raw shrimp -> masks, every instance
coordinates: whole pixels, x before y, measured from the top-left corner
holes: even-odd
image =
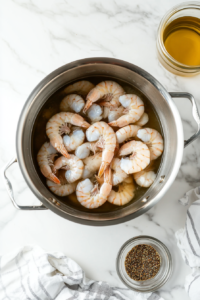
[[[94,88],[94,86],[91,82],[84,80],[82,80],[70,85],[64,89],[64,92],[67,94],[76,93],[84,97],[85,98],[88,93]]]
[[[129,176],[122,182],[118,185],[118,190],[117,192],[113,190],[110,193],[107,200],[111,203],[119,206],[124,205],[131,201],[134,197],[135,193],[135,186],[133,182],[132,176]]]
[[[94,185],[91,181],[90,179],[86,179],[78,183],[76,190],[76,193],[78,201],[85,207],[91,209],[97,208],[105,203],[112,189],[112,173],[110,167],[107,167],[104,173],[104,182],[101,186],[99,191],[98,184]]]
[[[149,119],[149,117],[147,113],[144,113],[140,119],[136,122],[135,121],[134,125],[143,126],[147,123],[148,123]]]
[[[112,185],[114,186],[120,183],[129,176],[121,169],[120,164],[121,160],[118,158],[113,158],[113,159],[110,166],[113,171],[112,176]]]
[[[64,197],[65,196],[72,194],[74,192],[75,192],[77,184],[76,182],[72,183],[67,183],[67,179],[65,183],[61,184],[56,184],[53,182],[49,180],[47,180],[46,183],[51,192],[52,192],[58,196]]]
[[[84,179],[92,177],[99,169],[101,165],[102,159],[102,153],[97,153],[92,156],[90,156],[84,159],[83,161],[84,165],[84,169],[83,173],[82,178],[85,178]]]
[[[73,132],[68,135],[65,135],[63,138],[63,140],[65,147],[69,153],[70,152],[76,150],[78,146],[79,146],[83,143],[85,138],[85,134],[82,129],[78,128],[76,128]]]
[[[124,107],[122,106],[120,106],[116,108],[110,108],[108,112],[108,122],[112,122],[112,121],[116,120],[123,115]],[[104,111],[106,108],[105,106]]]
[[[142,187],[146,187],[146,188],[152,185],[155,180],[156,176],[155,172],[153,171],[146,171],[146,169],[141,171],[137,173],[136,173],[133,175],[135,180],[138,185]]]
[[[65,177],[69,183],[75,182],[76,181],[82,177],[84,166],[82,160],[81,160],[77,157],[74,155],[70,155],[70,157],[69,159],[63,156],[60,157],[55,161],[54,166],[54,170],[55,172],[61,168],[66,170]]]
[[[144,112],[144,104],[142,100],[136,95],[132,94],[128,94],[119,97],[119,100],[123,107],[125,107],[124,111],[122,112],[125,114],[118,119],[114,121],[109,123],[110,127],[111,126],[123,127],[131,123],[133,123],[139,120],[143,114]]]
[[[98,147],[97,142],[93,142],[91,143],[88,142],[84,143],[78,147],[77,148],[75,151],[75,154],[78,158],[83,159],[89,156],[91,151],[94,153],[100,151],[102,151],[102,149]]]
[[[95,122],[100,121],[103,117],[103,111],[102,107],[96,104],[94,104],[87,110],[86,114],[89,119],[93,122]]]
[[[129,125],[119,129],[116,133],[116,135],[118,143],[122,143],[127,140],[136,136],[137,134],[137,132],[140,128],[141,130],[141,127],[136,125]]]
[[[143,143],[142,142],[133,140],[133,141],[128,142],[122,146],[119,150],[119,156],[125,156],[131,154],[129,157],[122,158],[121,161],[120,166],[122,170],[128,174],[135,173],[140,171],[144,169],[150,162],[150,152],[147,146]]]
[[[101,102],[101,104],[106,106],[106,105],[110,106],[117,107],[120,105],[119,100],[119,96],[123,95],[124,93],[124,91],[122,87],[117,83],[113,81],[103,81],[95,86],[89,93],[86,98],[86,104],[83,110],[84,114],[88,110],[93,103],[101,99],[104,102]]]
[[[149,148],[150,152],[150,159],[153,160],[157,159],[162,153],[163,151],[164,146],[163,145],[163,139],[159,132],[154,129],[148,128],[142,128],[144,129],[140,129],[137,133],[137,137],[143,141]]]
[[[51,143],[56,150],[66,157],[69,158],[70,156],[67,151],[64,145],[64,143],[61,135],[64,133],[67,134],[71,131],[70,130],[68,123],[77,126],[85,128],[87,128],[91,125],[85,121],[80,115],[68,112],[62,112],[55,115],[47,122],[46,129],[46,133]]]
[[[86,136],[89,142],[97,141],[98,139],[97,146],[103,148],[102,157],[102,162],[99,171],[98,176],[101,177],[104,172],[106,168],[111,162],[113,158],[115,149],[116,147],[116,136],[114,131],[113,130],[107,123],[103,122],[97,122],[92,125],[88,128],[86,132]]]
[[[60,184],[54,184],[56,183],[49,181],[51,180],[47,180],[46,183],[49,189],[55,194],[62,197],[72,194],[74,191],[75,193],[76,187],[78,182],[68,183],[65,177],[65,171],[63,170],[61,170],[58,176],[59,180],[60,180]]]
[[[78,147],[77,148],[75,151],[75,154],[78,158],[83,159],[87,158],[90,154],[91,152],[95,153],[104,151],[103,150],[103,145],[101,145],[97,142],[90,142],[92,143],[87,142],[85,143],[84,143]],[[119,148],[119,144],[116,140],[116,145],[114,153],[114,155],[117,155]]]
[[[64,112],[73,112],[80,113],[83,108],[85,104],[85,102],[83,98],[79,95],[75,94],[72,94],[67,96],[61,101],[60,106],[60,110]]]
[[[75,155],[81,159],[84,159],[89,156],[91,152],[95,153],[104,151],[103,150],[103,146],[99,144],[97,143],[99,142],[90,142],[92,143],[87,142],[85,143],[84,143],[78,147],[77,148],[75,151]],[[120,143],[116,142],[115,155],[117,155],[119,148],[119,144]]]
[[[50,180],[56,183],[56,184],[60,184],[60,180],[56,177],[52,171],[53,161],[55,157],[57,154],[57,152],[49,142],[45,142],[40,149],[37,155],[37,161],[41,171],[44,176]]]

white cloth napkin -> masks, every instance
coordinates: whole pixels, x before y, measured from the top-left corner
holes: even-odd
[[[180,201],[184,205],[190,206],[188,207],[186,220],[185,227],[181,229],[176,232],[177,244],[180,249],[183,258],[187,265],[191,267],[192,271],[190,275],[186,277],[185,288],[189,295],[190,299],[195,300],[200,300],[200,188],[195,188],[195,189],[188,191]]]
[[[62,253],[48,253],[39,247],[37,246],[26,246],[22,248],[0,257],[0,299],[3,300],[147,300],[164,300],[160,296],[155,293],[151,294],[136,293],[126,288],[120,288],[110,287],[106,282],[90,280],[86,279],[84,272],[76,262],[66,256]]]

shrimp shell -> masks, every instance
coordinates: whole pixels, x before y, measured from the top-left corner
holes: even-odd
[[[82,177],[84,166],[82,160],[81,160],[77,157],[75,155],[71,155],[69,159],[63,156],[60,157],[55,161],[54,166],[54,170],[56,171],[62,168],[66,169],[65,177],[68,182],[71,183],[76,181]]]
[[[88,93],[94,88],[94,84],[91,83],[91,82],[84,80],[82,80],[70,85],[64,89],[64,92],[67,94],[75,93],[80,95],[84,97],[85,98]]]
[[[83,159],[84,159],[90,156],[91,151],[94,154],[98,152],[102,152],[103,150],[103,145],[100,145],[97,140],[97,142],[90,142],[92,143],[87,142],[82,144],[83,145],[78,146],[76,150],[75,149],[75,154],[78,158]],[[114,155],[117,155],[119,148],[119,144],[120,143],[116,142],[115,153]]]
[[[85,104],[85,102],[83,98],[79,95],[75,94],[72,94],[67,96],[61,101],[60,106],[60,110],[63,112],[73,112],[80,113],[83,108]]]
[[[90,142],[92,143],[87,142],[77,147],[76,151],[75,149],[75,154],[78,158],[82,159],[86,159],[85,158],[89,157],[91,150],[93,153],[102,152],[103,150],[103,145],[101,145],[97,142]],[[117,141],[116,144],[114,155],[117,155],[119,148],[119,144]]]
[[[80,115],[68,112],[62,112],[55,115],[47,122],[46,129],[46,133],[53,147],[59,152],[66,157],[69,158],[70,156],[67,151],[64,145],[64,143],[61,135],[63,132],[68,133],[69,133],[69,130],[66,132],[66,127],[70,129],[65,125],[68,123],[77,126],[85,128],[87,128],[91,125],[85,121]]]
[[[60,184],[60,180],[56,177],[52,171],[51,167],[53,164],[53,158],[56,156],[57,152],[49,142],[45,142],[40,149],[37,155],[37,161],[40,168],[41,173],[47,178],[52,181],[56,183],[56,184]]]
[[[92,143],[87,142],[77,147],[76,151],[75,149],[75,154],[78,158],[83,159],[84,159],[89,156],[91,151],[94,153],[99,151],[103,151],[102,150],[101,148],[98,148],[98,146],[96,142],[90,142]]]
[[[150,160],[154,160],[158,158],[162,153],[164,148],[164,144],[163,139],[160,133],[154,129],[148,128],[144,128],[137,131],[137,137],[143,141],[149,148],[150,152]]]
[[[120,166],[122,170],[128,174],[135,173],[140,171],[147,167],[147,166],[150,162],[150,152],[147,146],[143,143],[142,142],[133,140],[133,141],[128,142],[122,146],[119,150],[119,156],[123,156],[131,154],[133,154],[128,157],[122,158],[121,161]]]
[[[107,119],[109,115],[110,111],[110,108],[108,107],[103,107],[103,119]]]
[[[119,100],[119,96],[123,95],[124,93],[124,91],[122,87],[117,83],[113,81],[103,81],[95,86],[89,93],[86,98],[86,104],[83,110],[84,114],[89,109],[92,104],[100,99],[101,99],[105,100],[103,102],[109,101],[111,103],[107,105],[115,106],[116,107],[120,105]]]
[[[139,129],[141,129],[141,127],[139,126],[133,125],[129,125],[119,129],[116,133],[116,135],[118,143],[122,143],[127,140],[131,138],[136,136]]]
[[[133,175],[134,179],[139,186],[147,188],[148,187],[152,185],[156,178],[156,175],[154,171],[149,171],[143,170]]]
[[[107,167],[107,168],[104,173],[104,182],[101,186],[99,191],[98,186],[98,184],[96,185],[93,184],[90,179],[86,179],[78,183],[76,190],[76,192],[77,198],[81,205],[82,205],[87,208],[92,209],[96,208],[104,204],[106,201],[112,189],[112,175],[110,167]]]
[[[143,126],[147,123],[148,123],[149,119],[149,117],[147,113],[144,113],[140,119],[136,122],[135,121],[134,125]]]
[[[77,182],[69,183],[68,184],[66,180],[66,182],[61,184],[56,184],[53,182],[49,180],[47,180],[46,183],[51,192],[52,192],[58,196],[59,196],[63,197],[71,194],[76,191]]]
[[[115,205],[121,206],[126,204],[132,200],[134,198],[135,194],[135,186],[133,182],[132,176],[129,176],[122,182],[118,185],[118,190],[117,192],[113,190],[111,191],[109,196],[108,197],[108,202],[109,202]]]
[[[119,107],[111,109],[109,109],[108,114],[108,122],[111,122],[116,120],[123,115],[124,108],[122,107],[124,106],[119,106]]]
[[[93,176],[99,169],[101,165],[102,159],[102,153],[97,153],[92,156],[90,156],[84,159],[83,161],[84,165],[84,169],[83,173],[82,178],[89,178]]]
[[[101,108],[102,107],[96,104],[94,104],[87,110],[86,114],[89,119],[93,122],[96,122],[101,120],[103,116],[103,109]]]
[[[63,141],[66,148],[68,152],[76,150],[78,146],[79,146],[83,143],[85,138],[85,134],[82,129],[78,128],[80,129],[75,129],[70,135],[66,135],[63,137]]]
[[[88,128],[86,132],[86,136],[89,142],[98,141],[97,145],[98,145],[103,148],[102,157],[102,162],[99,171],[98,175],[100,178],[103,174],[108,165],[110,165],[111,162],[113,158],[115,149],[116,147],[116,136],[114,131],[113,130],[107,123],[103,122],[97,122],[92,125]]]
[[[109,123],[110,127],[111,126],[123,127],[131,123],[133,123],[139,120],[143,114],[144,112],[144,104],[140,97],[136,96],[138,95],[131,94],[127,94],[119,97],[119,100],[123,107],[125,107],[124,114],[126,114],[122,116],[118,119],[114,121]]]
[[[121,169],[120,165],[121,161],[119,158],[113,158],[113,159],[110,166],[113,171],[112,176],[112,185],[114,186],[120,183],[129,176]]]

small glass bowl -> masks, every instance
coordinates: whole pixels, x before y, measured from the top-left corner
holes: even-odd
[[[200,20],[200,2],[194,2],[196,1],[192,2],[185,2],[178,5],[174,7],[169,11],[165,14],[161,20],[158,30],[157,37],[157,51],[159,60],[164,67],[169,71],[177,75],[184,76],[192,76],[196,75],[200,73],[200,65],[196,66],[189,66],[181,63],[174,59],[167,51],[164,45],[163,35],[164,35],[165,28],[173,21],[178,18],[187,16],[199,18]]]
[[[138,292],[142,292],[146,293],[155,291],[165,284],[171,275],[172,271],[172,258],[170,253],[167,247],[160,241],[155,238],[148,236],[138,236],[129,240],[123,244],[118,253],[116,261],[116,269],[119,277],[124,284],[129,288],[133,290]],[[125,260],[128,253],[133,247],[140,244],[144,244],[152,246],[160,255],[161,263],[160,268],[156,276],[148,280],[142,281],[136,281],[130,278],[126,272],[125,267]]]

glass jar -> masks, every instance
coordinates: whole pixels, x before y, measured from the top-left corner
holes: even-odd
[[[129,288],[133,290],[138,292],[142,292],[146,293],[155,291],[165,284],[171,275],[172,271],[172,258],[170,253],[168,249],[162,242],[155,238],[148,236],[138,236],[131,239],[124,243],[118,253],[116,261],[116,269],[119,277],[124,284]],[[143,281],[136,281],[130,278],[126,272],[125,267],[125,260],[128,253],[131,249],[140,244],[144,244],[152,246],[158,253],[160,257],[160,268],[157,274],[153,278]]]
[[[171,72],[177,75],[186,76],[192,76],[197,74],[200,73],[200,65],[194,66],[189,66],[181,63],[175,60],[167,51],[164,45],[163,37],[166,27],[173,21],[181,17],[195,17],[199,19],[200,19],[200,2],[186,2],[174,7],[169,11],[165,14],[161,21],[158,29],[157,40],[157,46],[158,56],[159,60],[164,67]]]

